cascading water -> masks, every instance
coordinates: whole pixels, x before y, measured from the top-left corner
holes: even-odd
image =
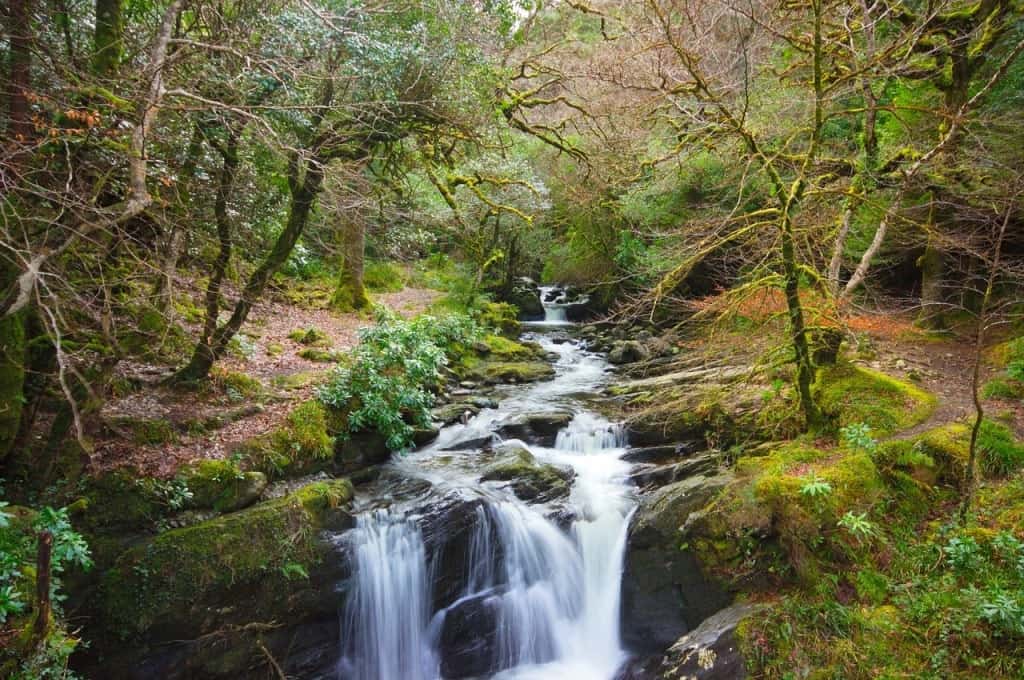
[[[545,314],[544,323],[549,325],[554,324],[568,324],[566,308],[567,306],[564,291],[558,287],[550,286],[540,287],[540,297]]]
[[[426,553],[420,529],[414,521],[381,509],[359,516],[353,535],[356,566],[359,574],[343,629],[350,632],[340,672],[344,677],[417,680],[434,680],[438,675],[438,662],[428,635],[430,592]]]
[[[404,516],[400,510],[374,511],[361,516],[350,538],[355,548],[355,575],[343,632],[344,658],[338,676],[347,680],[433,680],[444,676],[440,632],[454,608],[478,602],[477,620],[488,632],[480,676],[512,680],[611,680],[626,658],[619,637],[620,580],[629,518],[635,504],[627,478],[629,465],[620,459],[627,446],[622,428],[588,411],[577,396],[600,388],[607,365],[572,342],[557,342],[538,334],[541,345],[558,356],[554,381],[508,389],[498,409],[486,409],[467,423],[446,427],[433,445],[392,464],[403,475],[425,478],[439,491],[447,487],[475,494],[482,501],[476,508],[472,534],[465,551],[465,573],[460,597],[446,608],[432,613],[431,571],[436,557],[428,554],[414,516]],[[530,451],[539,462],[571,467],[576,475],[569,497],[560,508],[524,503],[505,489],[479,483],[479,452],[447,452],[452,443],[495,431],[506,420],[526,410],[537,411],[539,407],[571,410],[576,414],[551,447],[531,446]]]

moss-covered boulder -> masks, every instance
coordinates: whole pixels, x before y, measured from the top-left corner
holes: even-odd
[[[257,501],[267,485],[266,475],[257,471],[242,471],[234,460],[204,460],[187,465],[179,471],[178,477],[183,481],[191,495],[190,506],[195,508],[216,510],[222,512],[232,512],[249,506]]]
[[[235,451],[245,469],[262,472],[270,479],[290,478],[330,469],[334,453],[334,441],[328,431],[329,421],[327,409],[317,400],[309,400],[296,407],[287,417],[283,425],[269,432],[243,442]]]
[[[529,383],[553,378],[555,373],[554,368],[548,363],[540,361],[484,361],[464,370],[460,375],[461,379],[479,382],[489,385],[507,383]]]
[[[664,487],[644,497],[631,522],[622,583],[622,609],[624,641],[637,652],[654,653],[664,649],[704,619],[728,604],[730,599],[725,590],[709,577],[696,552],[684,543],[681,531],[691,514],[701,509],[734,479],[730,475],[696,476]]]
[[[575,473],[571,468],[538,462],[531,452],[522,446],[511,444],[503,446],[499,449],[499,459],[486,468],[480,480],[484,482],[491,481],[507,482],[515,495],[523,500],[533,502],[546,502],[568,495]]]
[[[488,302],[481,305],[477,321],[483,326],[494,330],[505,337],[513,338],[519,336],[521,325],[518,319],[518,309],[513,305],[506,303],[500,303]]]
[[[336,621],[337,603],[331,594],[339,578],[330,545],[319,538],[321,530],[352,526],[347,510],[354,492],[348,479],[312,483],[287,496],[186,528],[166,531],[127,550],[106,573],[91,608],[92,620],[85,625],[92,638],[90,657],[83,663],[104,669],[103,677],[227,678],[244,676],[267,661],[259,648],[262,644],[282,663],[287,663],[288,645],[296,643],[296,629],[313,621]]]

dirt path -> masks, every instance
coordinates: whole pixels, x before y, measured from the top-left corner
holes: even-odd
[[[254,309],[242,332],[244,353],[230,356],[215,366],[215,378],[234,372],[257,378],[265,394],[259,399],[232,400],[224,390],[211,390],[210,394],[177,392],[157,385],[167,368],[126,363],[124,378],[143,382],[143,387],[121,398],[108,401],[103,410],[103,421],[112,422],[127,418],[167,421],[175,425],[174,442],[158,444],[144,444],[133,441],[126,431],[98,442],[91,466],[96,470],[130,466],[153,476],[169,476],[184,463],[199,459],[225,458],[241,442],[275,428],[294,407],[295,403],[311,397],[315,385],[334,365],[308,360],[297,355],[305,346],[287,337],[294,331],[315,328],[330,339],[320,349],[345,352],[358,342],[358,329],[373,324],[369,314],[339,314],[323,309],[308,309],[276,301],[265,301]],[[373,296],[375,302],[385,305],[404,316],[413,316],[422,312],[441,295],[436,290],[407,288],[401,291]],[[187,424],[220,416],[227,424],[202,434],[189,434]]]
[[[971,396],[971,378],[973,366],[973,345],[967,340],[953,336],[947,338],[934,336],[914,326],[911,319],[887,314],[858,316],[850,321],[851,329],[867,335],[877,357],[860,362],[869,367],[916,384],[939,398],[936,409],[926,421],[893,436],[897,439],[908,439],[946,423],[962,420],[973,414],[974,408]]]

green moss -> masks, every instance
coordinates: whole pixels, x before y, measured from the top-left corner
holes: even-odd
[[[497,362],[483,361],[465,368],[460,376],[465,379],[483,382],[487,384],[508,383],[522,383],[533,382],[550,378],[554,376],[554,369],[550,364],[543,362]]]
[[[293,341],[311,347],[322,347],[329,346],[331,342],[329,336],[315,327],[305,329],[297,329],[290,332],[288,338]]]
[[[122,529],[132,529],[149,528],[158,519],[169,512],[160,481],[145,477],[131,469],[120,469],[85,480],[82,496],[76,502],[77,519],[86,530],[93,531],[115,528]]]
[[[337,352],[309,347],[301,350],[296,354],[301,358],[318,363],[335,363],[341,360],[341,356]]]
[[[157,418],[139,418],[131,416],[119,416],[111,419],[110,423],[114,429],[128,432],[136,443],[144,445],[157,445],[169,443],[176,440],[176,434],[173,424],[169,421]]]
[[[288,390],[296,390],[305,388],[315,383],[321,376],[320,371],[303,371],[284,375],[275,376],[272,382],[273,386],[279,389]]]
[[[950,423],[929,431],[920,436],[917,440],[916,445],[922,452],[934,460],[939,479],[959,487],[963,480],[969,453],[970,429],[967,425],[960,423]]]
[[[518,319],[518,309],[513,305],[506,303],[485,302],[480,305],[477,319],[481,325],[507,337],[517,337],[521,329],[521,325]]]
[[[244,442],[235,452],[241,456],[246,468],[263,472],[270,478],[294,477],[324,469],[328,466],[333,455],[333,440],[327,431],[327,412],[323,405],[314,399],[302,403],[288,415],[285,425],[265,434]]]
[[[267,355],[271,357],[276,357],[281,355],[284,351],[284,346],[279,343],[273,342],[267,344],[265,350]]]
[[[404,274],[401,269],[389,262],[373,261],[365,264],[363,276],[363,282],[366,288],[375,292],[398,292],[404,288]]]
[[[185,467],[179,471],[178,478],[184,482],[192,495],[190,506],[196,508],[210,508],[220,511],[232,511],[253,503],[266,486],[266,479],[262,472],[243,472],[237,463],[231,460],[204,460]]]
[[[256,378],[241,372],[215,368],[210,375],[211,384],[230,396],[245,397],[251,398],[260,396],[263,391],[262,383]]]
[[[344,270],[340,276],[330,301],[330,308],[336,312],[347,313],[369,308],[370,302],[364,285],[360,282],[356,282]]]
[[[281,596],[290,591],[288,575],[282,569],[289,564],[312,565],[318,558],[315,542],[316,531],[329,521],[332,509],[344,507],[352,498],[353,490],[348,479],[311,484],[288,496],[187,528],[168,531],[125,552],[104,576],[98,604],[101,614],[96,623],[124,638],[130,638],[155,628],[165,631],[196,628],[195,617],[207,616],[219,607],[235,607],[244,601],[246,607],[258,609],[287,601]]]
[[[816,398],[823,412],[832,417],[840,428],[855,423],[867,423],[876,436],[885,436],[927,420],[938,402],[934,396],[913,385],[880,373],[846,363],[842,363],[835,366],[821,369],[814,387]]]
[[[525,361],[536,359],[542,352],[538,346],[523,344],[498,335],[486,335],[483,340],[489,351],[488,355],[491,359],[503,361]]]

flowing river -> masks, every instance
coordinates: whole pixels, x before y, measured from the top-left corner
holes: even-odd
[[[629,519],[636,505],[634,490],[627,480],[630,465],[620,459],[626,447],[624,430],[588,408],[588,401],[605,386],[608,364],[573,338],[562,306],[544,290],[546,322],[531,325],[527,337],[557,356],[555,379],[526,386],[507,386],[494,390],[500,405],[444,429],[430,446],[396,459],[359,498],[360,508],[356,528],[337,537],[350,550],[353,571],[342,616],[342,651],[337,677],[342,680],[434,680],[440,678],[482,677],[506,680],[612,680],[627,657],[620,639],[620,596],[623,558]],[[503,446],[527,446],[537,462],[572,468],[575,474],[568,497],[531,504],[517,498],[505,483],[479,481],[499,429],[524,413],[571,412],[571,419],[546,446],[506,440]],[[462,522],[468,539],[457,544],[436,539],[437,529],[428,527],[433,507],[447,503],[469,507]]]

